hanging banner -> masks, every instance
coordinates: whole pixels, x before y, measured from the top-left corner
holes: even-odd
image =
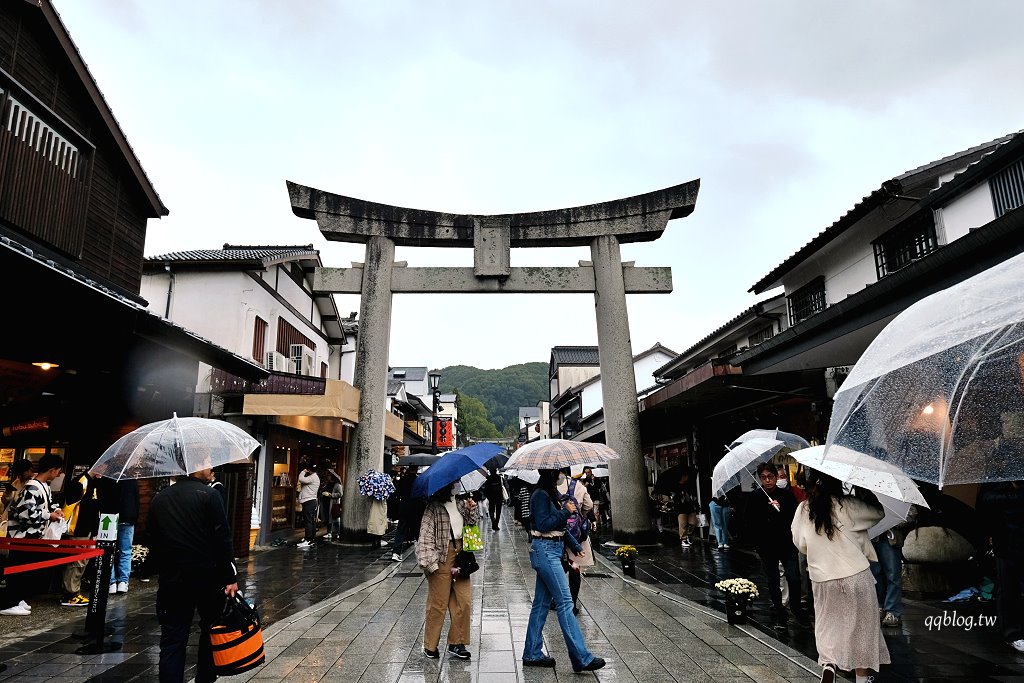
[[[435,442],[438,449],[447,448],[451,449],[454,445],[453,424],[451,417],[438,417],[435,423],[436,427]]]

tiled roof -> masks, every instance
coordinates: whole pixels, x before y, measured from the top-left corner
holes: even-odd
[[[597,346],[557,346],[552,348],[551,352],[552,356],[552,362],[556,365],[599,365],[599,355]]]
[[[880,187],[863,198],[846,213],[747,290],[759,294],[777,285],[779,279],[855,224],[861,219],[884,202],[895,197],[905,199],[905,187],[915,186],[920,187],[949,171],[947,165],[974,155],[981,156],[1010,141],[1021,133],[1017,132],[970,148],[934,161],[906,172],[882,183]],[[920,200],[920,196],[911,199]]]
[[[690,360],[690,355],[741,322],[748,318],[752,318],[764,311],[766,307],[784,297],[783,293],[757,303],[741,312],[694,344],[669,362],[654,371],[654,376],[661,377],[674,367]]]
[[[389,368],[389,377],[399,377],[402,381],[411,382],[422,381],[426,379],[427,371],[427,367],[402,367],[398,366]],[[395,374],[404,372],[404,375]]]
[[[318,258],[318,253],[311,244],[290,246],[236,245],[225,244],[222,249],[191,250],[146,257],[144,262],[154,264],[177,263],[208,264],[253,264],[268,265],[272,263],[303,258]]]

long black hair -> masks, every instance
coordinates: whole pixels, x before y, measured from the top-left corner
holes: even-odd
[[[561,494],[558,492],[557,487],[560,471],[556,469],[539,469],[540,478],[536,487],[547,493],[556,508],[559,504],[559,498]]]
[[[454,482],[439,489],[429,497],[429,500],[436,503],[443,504],[451,500],[454,487]]]
[[[834,514],[834,503],[841,505],[844,495],[842,482],[835,478],[822,472],[810,468],[805,471],[808,485],[807,494],[807,504],[809,517],[819,535],[823,532],[831,542],[836,529]]]

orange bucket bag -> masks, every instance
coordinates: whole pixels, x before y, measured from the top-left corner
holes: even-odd
[[[245,600],[241,593],[237,593],[234,597],[227,600],[223,614],[210,628],[210,636],[215,670],[218,675],[233,675],[248,671],[264,663],[265,658],[260,620],[256,609]]]

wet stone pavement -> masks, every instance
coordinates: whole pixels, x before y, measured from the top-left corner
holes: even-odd
[[[559,664],[556,669],[523,669],[520,661],[535,580],[523,532],[503,527],[499,533],[485,531],[485,550],[478,554],[482,568],[474,577],[470,661],[426,659],[421,652],[426,584],[409,551],[402,563],[390,562],[390,548],[370,549],[323,544],[306,551],[289,546],[253,554],[245,568],[247,592],[263,614],[267,663],[251,672],[222,680],[234,682],[309,681],[411,682],[416,681],[604,681],[818,681],[813,633],[791,623],[786,632],[773,631],[765,598],[754,604],[749,625],[734,627],[724,622],[724,605],[712,585],[721,578],[744,576],[765,585],[756,556],[745,550],[718,553],[701,544],[683,550],[673,543],[642,548],[636,579],[624,578],[608,547],[582,583],[580,623],[590,649],[609,664],[592,674],[573,674],[554,613],[550,613],[544,633],[546,648]],[[0,675],[2,682],[155,682],[159,632],[153,612],[156,583],[133,583],[129,595],[112,597],[108,620],[124,645],[120,652],[90,656],[73,654],[81,642],[71,635],[82,629],[85,614],[58,608],[43,628],[0,617],[0,659],[11,667]],[[1024,681],[1024,657],[1004,645],[995,628],[927,630],[924,619],[954,610],[961,616],[993,613],[994,606],[907,600],[903,627],[887,630],[886,637],[895,663],[879,675],[879,681]],[[187,674],[194,674],[194,634]]]

